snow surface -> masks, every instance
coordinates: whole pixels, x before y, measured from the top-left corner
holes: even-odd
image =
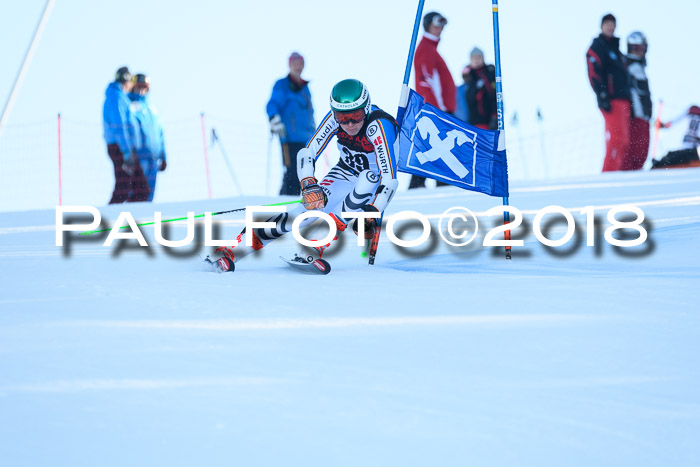
[[[447,248],[436,235],[436,247],[416,253],[394,247],[383,235],[375,267],[368,266],[350,232],[340,252],[327,257],[334,269],[329,276],[305,276],[288,269],[277,257],[297,251],[291,236],[267,246],[259,256],[241,261],[235,274],[201,272],[198,254],[208,253],[203,246],[168,251],[160,247],[102,246],[105,236],[71,241],[69,247],[55,247],[54,210],[0,213],[0,464],[10,466],[240,465],[563,466],[700,466],[700,344],[698,240],[700,236],[700,169],[600,175],[551,181],[513,183],[510,200],[531,222],[536,211],[550,204],[575,209],[591,205],[603,220],[610,206],[633,203],[644,210],[651,235],[644,246],[619,252],[597,237],[597,247],[587,247],[585,239],[549,251],[522,230],[525,247],[514,249],[513,261],[505,261],[501,248]],[[482,214],[501,200],[448,187],[399,193],[387,215],[408,209],[436,215],[453,206],[463,206]],[[188,203],[100,207],[103,217],[114,222],[120,210],[129,209],[139,221],[150,221],[157,210],[166,218],[278,201],[261,197]],[[222,237],[231,238],[241,226],[242,215],[223,215]],[[184,238],[185,224],[176,224],[170,238]],[[499,219],[481,216],[482,233]],[[553,225],[550,238],[562,236],[562,224]],[[584,234],[584,217],[573,212]],[[418,229],[407,229],[406,238],[418,236]],[[143,230],[152,245],[153,228]]]

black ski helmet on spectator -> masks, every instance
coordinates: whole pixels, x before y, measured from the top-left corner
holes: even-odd
[[[130,81],[132,78],[132,76],[128,68],[128,67],[125,66],[118,69],[115,75],[115,81],[120,83],[124,83]]]
[[[136,85],[150,85],[151,79],[150,81],[150,77],[145,74],[141,73],[140,73],[133,75],[132,82]]]

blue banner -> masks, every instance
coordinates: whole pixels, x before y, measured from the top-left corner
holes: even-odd
[[[508,178],[504,134],[500,131],[485,130],[470,125],[428,104],[416,91],[410,90],[407,106],[401,125],[398,171],[405,172],[441,181],[467,190],[480,192],[493,196],[508,197]]]

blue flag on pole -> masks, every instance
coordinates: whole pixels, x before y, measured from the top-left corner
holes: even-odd
[[[400,130],[400,144],[398,166],[399,171],[413,174],[437,180],[472,191],[480,192],[493,196],[508,197],[508,178],[504,134],[500,131],[485,130],[470,125],[444,112],[429,104],[415,91],[411,90]]]

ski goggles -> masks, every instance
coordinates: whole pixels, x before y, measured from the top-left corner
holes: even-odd
[[[336,120],[339,124],[356,124],[364,122],[365,118],[365,114],[364,109],[359,109],[354,111],[341,113],[341,112],[334,111],[334,116]]]

